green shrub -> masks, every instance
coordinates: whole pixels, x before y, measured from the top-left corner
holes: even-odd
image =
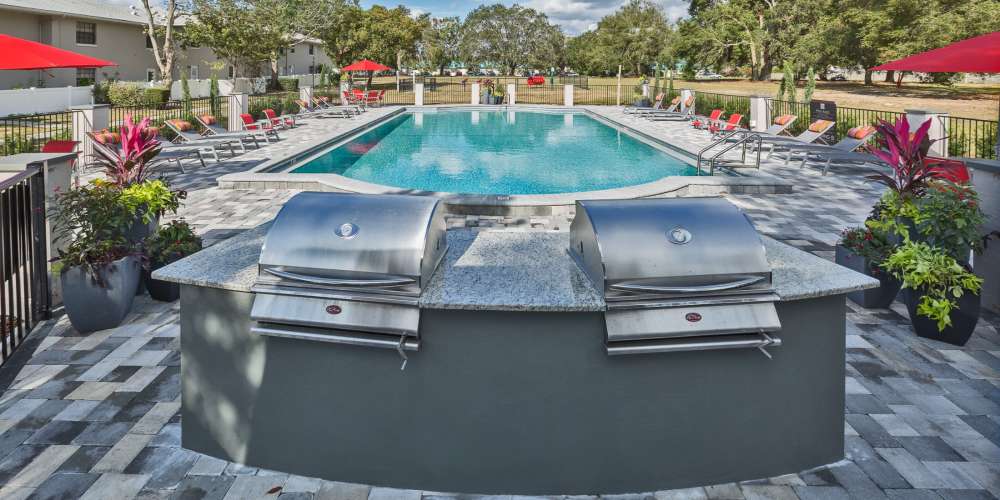
[[[170,96],[170,89],[160,88],[156,87],[144,88],[143,104],[160,104],[168,101]]]
[[[299,86],[298,78],[290,77],[283,77],[278,79],[280,89],[286,91],[293,91],[298,90]]]
[[[139,84],[115,81],[110,83],[107,93],[108,101],[112,104],[118,106],[138,106],[144,104],[144,93],[145,87]]]
[[[109,99],[109,92],[114,80],[105,80],[95,84],[92,91],[93,98],[95,104],[107,104],[111,102]]]

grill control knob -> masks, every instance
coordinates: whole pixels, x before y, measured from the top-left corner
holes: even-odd
[[[352,223],[343,223],[335,231],[336,235],[344,239],[349,239],[353,238],[357,235],[358,229],[356,225]]]
[[[687,230],[682,227],[678,226],[670,230],[667,234],[668,239],[671,243],[676,244],[685,244],[690,242],[693,237],[691,233]]]

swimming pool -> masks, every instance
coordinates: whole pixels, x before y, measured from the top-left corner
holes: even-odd
[[[582,113],[571,112],[517,111],[436,110],[432,112],[410,111],[398,115],[331,149],[321,152],[291,170],[295,174],[331,173],[366,182],[405,189],[458,193],[515,195],[548,194],[612,189],[650,182],[666,177],[696,175],[695,168],[667,152]]]

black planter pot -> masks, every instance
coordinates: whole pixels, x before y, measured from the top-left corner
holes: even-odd
[[[967,343],[973,332],[980,316],[981,296],[977,294],[965,293],[957,302],[957,307],[951,311],[951,326],[947,327],[942,331],[938,330],[937,323],[932,319],[917,314],[917,305],[925,294],[923,290],[908,290],[906,297],[906,303],[912,326],[919,337],[935,340],[958,346],[963,346]]]
[[[857,291],[848,293],[848,298],[864,308],[888,308],[901,290],[902,282],[889,273],[873,266],[868,260],[854,253],[849,249],[841,245],[837,245],[835,255],[836,263],[860,273],[876,278],[881,282],[878,288]]]
[[[151,270],[143,270],[142,274],[146,289],[149,293],[151,298],[159,301],[168,302],[172,302],[178,300],[180,296],[180,285],[177,283],[159,280],[151,278],[152,272],[168,264],[150,263]]]
[[[98,272],[107,286],[102,287],[93,281],[89,273],[80,267],[72,267],[64,270],[60,276],[64,306],[71,323],[77,331],[84,333],[107,329],[120,325],[130,310],[134,299],[139,280],[141,268],[139,258],[130,256],[117,260]]]
[[[125,231],[125,238],[131,243],[137,243],[141,242],[154,233],[159,228],[159,217],[157,216],[147,224],[143,222],[141,217],[138,215]]]
[[[480,103],[485,105],[492,104],[492,96],[490,93],[486,92],[486,93],[481,94]]]

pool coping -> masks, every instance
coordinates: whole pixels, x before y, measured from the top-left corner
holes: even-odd
[[[531,209],[545,207],[571,207],[578,200],[619,199],[680,196],[700,196],[724,194],[775,194],[792,192],[793,184],[767,174],[752,176],[672,176],[646,183],[611,189],[551,194],[521,195],[468,194],[407,189],[366,182],[331,173],[313,174],[305,173],[267,172],[283,165],[300,161],[320,151],[383,123],[409,110],[452,109],[491,111],[518,111],[569,112],[583,114],[638,138],[653,147],[691,163],[697,154],[678,145],[665,142],[586,107],[571,107],[547,105],[460,105],[404,106],[345,131],[308,142],[281,156],[267,161],[247,171],[223,175],[218,180],[218,187],[225,189],[296,189],[316,191],[350,192],[368,194],[405,194],[437,197],[443,201],[452,213],[478,213],[482,209],[509,209],[503,212],[516,212],[518,207]]]

